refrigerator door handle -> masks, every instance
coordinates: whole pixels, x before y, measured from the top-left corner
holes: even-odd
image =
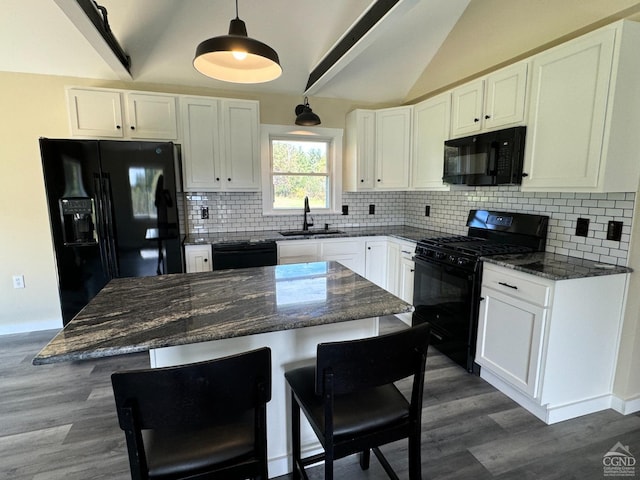
[[[104,223],[105,213],[102,201],[103,195],[102,183],[99,174],[95,173],[94,176],[94,189],[97,194],[96,208],[98,212],[97,228],[100,257],[103,270],[105,271],[110,279],[113,278],[113,273],[109,259],[109,244],[105,230],[105,221]]]
[[[111,181],[109,173],[103,173],[103,193],[102,197],[105,203],[104,208],[104,220],[106,228],[106,236],[108,244],[108,251],[111,269],[114,277],[120,277],[118,260],[116,252],[116,241],[114,225],[112,213],[113,213]]]

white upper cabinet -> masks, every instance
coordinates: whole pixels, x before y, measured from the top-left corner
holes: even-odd
[[[182,152],[184,171],[184,191],[255,191],[260,189],[260,163],[258,129],[259,123],[259,110],[257,101],[222,99],[206,97],[181,97],[181,114],[183,129],[183,145]]]
[[[169,95],[162,95],[147,93],[125,93],[126,103],[127,131],[129,138],[142,139],[161,139],[174,140],[178,138],[176,106],[176,97]]]
[[[637,191],[640,172],[640,164],[637,160],[637,137],[640,130],[640,96],[638,89],[640,74],[640,58],[637,54],[637,47],[640,43],[640,25],[633,22],[621,21],[534,56],[532,64],[532,94],[530,99],[524,169],[528,176],[523,179],[522,190],[532,191],[621,192]]]
[[[443,183],[444,141],[449,138],[450,130],[451,93],[447,92],[415,105],[413,109],[413,146],[411,166],[410,185],[412,189],[421,190],[449,190],[449,185]]]
[[[387,190],[406,189],[409,185],[409,170],[411,145],[410,141],[411,135],[411,123],[412,107],[399,107],[380,110],[376,111],[376,136],[375,167],[376,175],[374,187]]]
[[[452,126],[451,137],[458,137],[523,123],[524,117],[528,62],[520,62],[492,73],[480,79],[461,86],[452,91]]]
[[[67,88],[68,109],[71,132],[72,136],[130,139],[169,140],[178,140],[176,105],[176,96],[141,92],[132,92],[116,90],[75,88]]]
[[[345,191],[384,190],[392,190],[407,189],[409,185],[409,169],[411,150],[411,123],[412,107],[398,107],[380,110],[354,110],[347,115],[346,130],[346,157],[343,168],[343,187]]]
[[[241,191],[256,190],[260,189],[260,148],[258,132],[259,126],[259,105],[257,101],[229,100],[221,100],[221,108],[224,139],[224,155],[225,175],[223,184],[226,190],[237,190]]]
[[[222,185],[220,131],[219,126],[219,100],[202,97],[182,97],[181,102],[181,113],[183,129],[183,139],[182,152],[184,191],[199,191],[220,190]]]

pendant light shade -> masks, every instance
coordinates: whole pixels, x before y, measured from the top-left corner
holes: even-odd
[[[215,37],[205,40],[198,45],[193,63],[194,67],[201,73],[211,78],[234,83],[261,83],[273,80],[279,77],[282,72],[277,52],[267,45],[257,40],[248,37],[245,23],[238,16],[238,8],[236,0],[236,18],[231,20],[228,35]]]
[[[304,104],[300,104],[296,106],[295,111],[296,116],[295,124],[302,126],[313,126],[321,124],[321,121],[318,115],[313,112],[309,105],[308,97],[304,97]]]

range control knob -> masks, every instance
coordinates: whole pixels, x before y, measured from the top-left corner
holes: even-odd
[[[449,262],[454,263],[456,263],[457,258],[455,257],[457,256],[451,255],[448,258]]]
[[[464,266],[469,264],[470,262],[470,260],[466,258],[459,258],[457,262],[458,264],[459,265]]]
[[[435,252],[435,258],[438,259],[442,259],[447,255],[443,252]]]

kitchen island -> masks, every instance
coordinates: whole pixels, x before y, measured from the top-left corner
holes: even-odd
[[[264,346],[272,349],[272,400],[268,405],[268,451],[270,476],[278,476],[290,471],[289,416],[284,371],[314,360],[317,343],[378,335],[378,316],[409,312],[413,307],[336,262],[331,261],[256,268],[138,278],[125,278],[112,280],[33,360],[35,365],[149,351],[151,367],[169,366],[216,358]],[[314,451],[318,444],[309,428],[302,436],[304,449]]]

